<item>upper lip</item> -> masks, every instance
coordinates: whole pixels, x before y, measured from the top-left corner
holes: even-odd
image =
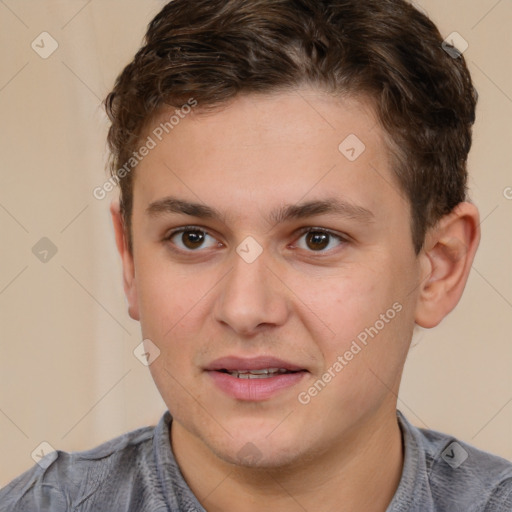
[[[305,370],[304,368],[283,360],[269,356],[265,356],[246,358],[234,356],[227,356],[215,360],[208,365],[204,370],[208,371],[225,370],[229,371],[244,370],[259,370],[273,368],[285,369],[291,371],[296,371]]]

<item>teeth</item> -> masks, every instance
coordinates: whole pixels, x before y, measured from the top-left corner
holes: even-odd
[[[279,368],[268,368],[270,369],[250,370],[228,371],[227,373],[232,376],[238,378],[249,379],[268,378],[278,374],[288,373],[288,370]]]

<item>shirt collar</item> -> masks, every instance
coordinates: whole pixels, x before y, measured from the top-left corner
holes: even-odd
[[[409,512],[420,510],[423,512],[430,512],[433,508],[433,501],[430,488],[428,481],[428,476],[425,456],[422,450],[422,445],[420,437],[421,433],[411,424],[399,410],[396,410],[397,419],[402,435],[402,443],[404,451],[404,461],[401,478],[398,487],[392,500],[386,511],[387,512]]]
[[[171,512],[206,512],[190,489],[183,476],[176,462],[170,443],[170,426],[172,421],[172,417],[169,411],[166,411],[155,428],[153,448],[157,472],[162,491],[165,501],[168,505]]]

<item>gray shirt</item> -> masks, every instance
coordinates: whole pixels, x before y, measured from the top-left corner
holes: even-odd
[[[166,411],[156,427],[146,427],[130,432],[88,451],[69,453],[58,451],[47,454],[38,464],[14,480],[0,491],[0,512],[72,511],[77,512],[106,511],[127,512],[157,512],[170,511],[205,512],[186,483],[175,460],[169,441],[170,414]],[[418,428],[409,423],[399,410],[397,417],[402,433],[405,451],[404,465],[400,484],[386,512],[512,512],[512,462],[480,450],[439,432]]]

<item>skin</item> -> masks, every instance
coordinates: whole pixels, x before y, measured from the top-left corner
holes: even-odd
[[[409,204],[392,174],[382,130],[367,100],[333,97],[317,89],[305,88],[272,94],[241,96],[214,113],[192,112],[138,164],[134,181],[133,256],[127,249],[126,238],[117,201],[110,206],[121,260],[130,317],[140,321],[143,337],[156,345],[161,353],[149,368],[173,419],[170,444],[188,485],[208,511],[253,511],[265,509],[284,511],[386,511],[399,483],[403,464],[402,441],[396,415],[398,387],[415,324],[434,328],[455,306],[461,297],[480,238],[478,209],[471,203],[462,203],[428,232],[423,251],[416,257],[412,244]],[[299,383],[260,401],[236,400],[219,389],[203,369],[214,360],[229,355],[244,357],[268,355],[289,361],[308,371]],[[275,224],[265,219],[269,211],[284,205],[325,198],[343,199],[372,211],[374,218],[363,222],[329,213]],[[298,394],[308,390],[350,347],[356,336],[375,323],[397,302],[403,307],[308,404],[299,403]],[[170,213],[150,217],[145,210],[151,203],[170,195],[216,208],[225,215],[225,222]],[[337,148],[349,134],[355,134],[367,147],[352,163]],[[195,246],[182,233],[164,241],[171,229],[194,225],[207,233],[203,245]],[[235,251],[248,235],[253,237],[264,251],[250,264]],[[321,227],[347,238],[344,242],[333,236],[320,246],[298,230]],[[242,460],[240,450],[250,442],[258,457]]]

